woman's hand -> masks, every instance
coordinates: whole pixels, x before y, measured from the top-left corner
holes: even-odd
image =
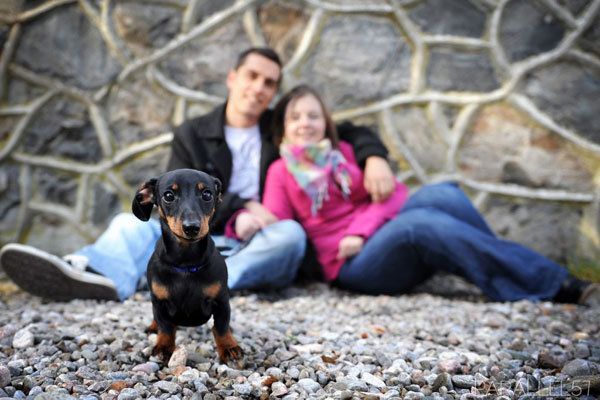
[[[277,217],[273,214],[260,203],[253,200],[249,200],[244,204],[245,208],[248,212],[245,212],[238,215],[235,221],[234,229],[236,234],[241,240],[246,241],[256,233],[260,229],[277,221]]]
[[[263,227],[262,221],[254,215],[249,212],[245,212],[238,215],[235,221],[235,225],[234,227],[236,235],[243,241],[247,240],[251,237],[259,230]]]
[[[343,259],[351,257],[359,253],[362,249],[364,242],[364,238],[360,236],[350,235],[344,237],[339,244],[339,249],[337,259]]]
[[[248,200],[244,205],[245,209],[251,214],[261,221],[262,226],[261,227],[269,225],[278,221],[277,217],[261,204],[261,203],[254,200]]]
[[[396,184],[394,175],[388,163],[384,158],[377,156],[369,156],[366,161],[364,171],[364,186],[371,196],[372,201],[376,203],[384,201],[393,193]]]

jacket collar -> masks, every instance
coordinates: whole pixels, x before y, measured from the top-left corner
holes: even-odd
[[[212,139],[225,139],[224,133],[225,121],[225,113],[227,102],[215,107],[207,114],[208,118],[204,119],[202,122],[206,123],[206,127],[197,127],[197,131],[202,131],[205,138]],[[198,121],[199,123],[202,121]]]

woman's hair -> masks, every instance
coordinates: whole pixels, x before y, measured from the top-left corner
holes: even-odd
[[[337,148],[338,146],[339,140],[336,128],[326,107],[319,94],[312,87],[303,84],[295,87],[285,94],[277,103],[274,109],[272,123],[273,141],[278,147],[281,143],[284,135],[285,117],[287,107],[293,104],[297,100],[305,96],[310,95],[317,99],[321,107],[326,124],[325,136],[331,140],[332,147]]]

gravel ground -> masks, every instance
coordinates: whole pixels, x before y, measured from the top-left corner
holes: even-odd
[[[183,328],[178,331],[176,352],[167,366],[149,355],[156,335],[145,335],[144,329],[152,320],[149,294],[141,292],[123,303],[78,300],[67,303],[49,303],[23,293],[0,294],[0,397],[48,399],[216,399],[252,398],[293,399],[313,398],[352,399],[491,399],[574,398],[591,399],[600,394],[600,310],[542,302],[495,303],[487,301],[466,283],[441,276],[432,280],[417,293],[400,296],[362,296],[315,284],[269,293],[236,293],[232,298],[232,329],[245,354],[242,363],[219,364],[209,326]]]

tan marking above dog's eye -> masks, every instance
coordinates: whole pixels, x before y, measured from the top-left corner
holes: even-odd
[[[203,184],[201,183],[198,184],[198,189],[201,190],[205,189],[204,188]]]
[[[178,186],[177,184],[173,184],[171,187],[174,191],[178,190]]]

